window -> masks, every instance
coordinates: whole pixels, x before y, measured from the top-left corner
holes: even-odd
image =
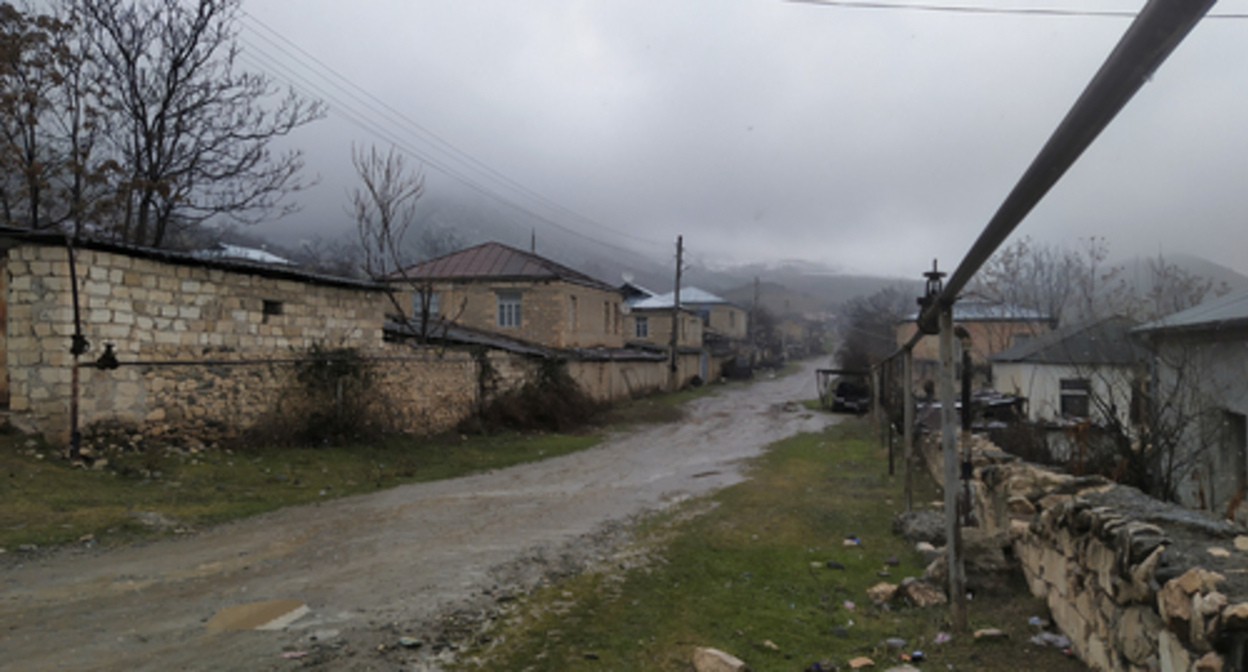
[[[427,293],[418,290],[413,296],[412,301],[412,312],[413,316],[419,318],[423,316],[426,295],[428,299],[428,315],[433,318],[439,314],[439,295],[433,292]]]
[[[639,316],[635,318],[635,334],[637,338],[649,338],[649,332],[648,317]]]
[[[608,301],[603,301],[603,334],[610,333],[611,307],[611,303]]]
[[[1031,337],[1030,334],[1022,333],[1017,333],[1012,335],[1011,340],[1011,347],[1021,345],[1029,342]]]
[[[277,316],[283,314],[283,303],[279,301],[263,300],[262,314],[266,316]]]
[[[728,314],[729,322],[729,329],[735,329],[735,321],[736,313],[730,310]]]
[[[521,294],[517,292],[498,292],[497,297],[497,326],[501,328],[517,328],[521,326]]]
[[[698,309],[698,315],[702,322],[704,326],[710,326],[710,322],[711,314],[709,307],[702,307]]]
[[[1248,456],[1248,419],[1245,415],[1224,409],[1222,413],[1222,441],[1223,458],[1233,465],[1236,472],[1237,485],[1243,489],[1248,482],[1248,468],[1246,464]]]
[[[571,295],[569,305],[569,330],[573,332],[577,331],[578,324],[577,309],[577,298],[575,295]]]
[[[1090,408],[1090,381],[1086,379],[1061,379],[1060,384],[1060,414],[1067,417],[1088,417]]]

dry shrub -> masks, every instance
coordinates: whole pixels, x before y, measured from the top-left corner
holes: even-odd
[[[586,394],[568,373],[563,362],[551,360],[542,360],[535,377],[520,388],[496,395],[480,408],[477,415],[464,421],[459,428],[461,432],[486,432],[502,430],[563,432],[573,430],[589,424],[605,409],[605,405]]]

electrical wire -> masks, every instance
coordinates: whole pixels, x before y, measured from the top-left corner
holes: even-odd
[[[893,10],[969,14],[1042,16],[1051,17],[1135,18],[1138,13],[1126,10],[1106,10],[1043,8],[1038,7],[1026,8],[993,7],[978,5],[957,5],[922,3],[913,4],[905,3],[878,2],[870,0],[785,0],[790,3],[819,5],[850,9]],[[1207,14],[1206,19],[1248,19],[1248,14],[1242,13]]]
[[[245,25],[250,29],[242,40],[245,46],[243,57],[254,65],[309,95],[323,99],[331,109],[350,123],[394,146],[398,150],[463,184],[483,195],[517,210],[556,229],[618,251],[632,251],[584,233],[540,213],[467,174],[471,170],[554,212],[622,238],[666,249],[667,244],[621,232],[563,206],[526,187],[459,149],[360,87],[253,16],[244,13]],[[409,140],[412,134],[433,150],[419,148]],[[269,52],[247,37],[257,38],[281,55]],[[345,83],[358,94],[337,83],[335,79]],[[281,44],[265,33],[281,38]],[[308,64],[308,60],[314,62],[317,68]]]

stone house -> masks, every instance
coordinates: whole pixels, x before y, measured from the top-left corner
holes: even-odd
[[[992,384],[988,360],[990,356],[1052,330],[1055,324],[1051,317],[1033,309],[969,301],[959,301],[954,304],[953,317],[956,326],[961,327],[968,334],[973,366],[976,370],[978,383],[985,386]],[[915,384],[922,385],[936,381],[939,370],[939,339],[934,337],[922,338],[913,349]],[[900,347],[909,341],[917,329],[918,312],[908,316],[895,327],[896,345]]]
[[[396,289],[397,303],[408,311],[419,329],[426,305],[431,324],[423,330],[444,339],[463,335],[469,330],[526,347],[542,349],[550,357],[565,361],[574,379],[591,395],[604,401],[623,398],[671,385],[668,358],[653,347],[637,347],[637,326],[623,291],[602,281],[541,256],[492,241],[418,264],[389,275],[385,283]],[[683,385],[702,371],[700,322],[692,316],[685,325],[677,357],[676,385]],[[664,351],[670,343],[656,336],[670,333],[670,315],[666,323],[657,319],[649,324],[657,338],[642,339]]]
[[[619,289],[554,261],[498,243],[490,242],[427,261],[396,272],[386,278],[387,283],[399,289],[401,304],[413,316],[421,314],[422,303],[427,300],[431,315],[457,325],[502,334],[519,340],[554,348],[617,347],[624,346],[623,297]]]
[[[1137,328],[1134,333],[1143,338],[1149,349],[1152,369],[1149,393],[1161,429],[1179,433],[1174,461],[1180,502],[1190,507],[1207,509],[1241,520],[1248,518],[1248,510],[1242,503],[1248,490],[1248,289],[1241,289]]]

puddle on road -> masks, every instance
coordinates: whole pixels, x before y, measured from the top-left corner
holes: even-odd
[[[210,630],[275,630],[283,628],[309,612],[308,606],[298,600],[272,600],[232,606],[220,610],[207,622],[206,627]]]

